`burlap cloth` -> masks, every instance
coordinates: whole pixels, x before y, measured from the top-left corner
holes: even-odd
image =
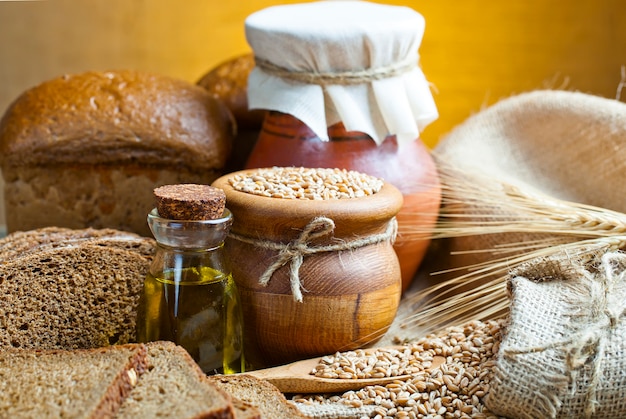
[[[547,90],[530,92],[505,99],[471,117],[452,131],[436,146],[434,153],[442,160],[459,168],[478,170],[493,176],[493,180],[512,179],[525,182],[554,197],[626,212],[626,201],[621,198],[626,190],[626,183],[611,180],[623,179],[626,172],[626,104],[618,101],[576,92]]]
[[[467,119],[442,139],[433,152],[439,162],[467,173],[479,173],[494,182],[506,181],[523,187],[527,185],[552,197],[619,211],[626,212],[626,182],[621,181],[626,178],[626,103],[577,92],[543,90],[521,94],[505,99]],[[497,244],[520,241],[520,235],[490,235],[449,239],[445,244],[437,243],[443,250],[436,255],[439,268],[461,267],[488,260],[492,255],[474,253],[450,256],[454,252],[490,248]],[[478,211],[468,205],[467,212]]]

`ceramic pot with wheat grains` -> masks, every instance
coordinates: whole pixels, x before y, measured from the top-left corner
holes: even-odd
[[[233,267],[233,277],[239,289],[244,315],[245,342],[249,350],[267,363],[274,364],[362,347],[378,340],[387,330],[395,317],[400,300],[402,285],[400,267],[393,245],[397,232],[396,216],[402,205],[402,193],[392,185],[370,175],[348,170],[295,167],[273,167],[239,171],[218,178],[212,185],[225,191],[227,204],[234,217],[232,229],[226,241],[226,251]]]

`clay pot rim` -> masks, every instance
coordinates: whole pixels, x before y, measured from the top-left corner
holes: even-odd
[[[256,224],[269,223],[295,224],[301,226],[305,225],[314,217],[321,216],[331,218],[337,222],[337,234],[341,236],[342,234],[351,235],[354,231],[343,231],[342,225],[350,226],[351,230],[361,225],[367,229],[384,228],[392,217],[397,215],[403,204],[403,195],[396,187],[384,181],[383,187],[375,194],[363,197],[346,199],[316,200],[287,199],[267,197],[235,190],[227,181],[235,175],[255,172],[260,169],[246,169],[224,175],[214,181],[211,186],[223,189],[226,195],[226,206],[236,215],[233,230],[238,230],[237,215],[245,211],[245,217]]]
[[[347,206],[351,206],[355,207],[355,216],[363,213],[377,213],[380,209],[379,207],[382,202],[388,209],[387,218],[396,215],[399,211],[403,201],[403,197],[399,189],[387,182],[384,182],[381,190],[374,194],[368,196],[345,199],[314,200],[292,199],[288,199],[269,197],[248,193],[236,190],[228,183],[228,179],[238,175],[243,175],[264,169],[245,169],[238,171],[226,174],[215,180],[211,185],[223,189],[232,202],[233,200],[242,201],[248,201],[259,206],[270,206],[275,210],[285,210],[290,211],[293,207],[298,207],[304,210],[319,211],[333,213],[344,213]],[[368,214],[368,218],[372,215]]]

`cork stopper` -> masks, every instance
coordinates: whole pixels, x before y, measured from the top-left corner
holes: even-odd
[[[166,185],[154,189],[154,195],[156,199],[156,207],[160,216],[168,219],[179,220],[206,220],[219,218],[223,215],[226,200],[224,190],[207,185],[193,184],[177,184],[175,185]]]

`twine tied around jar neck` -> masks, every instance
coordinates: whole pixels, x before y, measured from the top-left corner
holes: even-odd
[[[579,368],[591,361],[591,374],[589,382],[586,388],[586,401],[584,407],[584,417],[592,417],[598,403],[597,393],[603,373],[602,367],[607,345],[611,338],[624,323],[626,315],[626,307],[621,299],[615,297],[617,288],[623,287],[626,276],[626,271],[616,272],[616,266],[620,266],[624,263],[623,255],[618,258],[613,254],[602,255],[602,261],[597,274],[593,277],[587,276],[588,290],[580,294],[590,301],[591,313],[586,313],[589,317],[578,332],[566,339],[552,341],[545,344],[531,347],[509,348],[502,351],[505,357],[512,357],[516,355],[540,352],[551,349],[563,350],[565,354],[565,365],[572,379],[571,382],[576,382],[575,378]],[[579,311],[573,316],[581,315]]]
[[[295,301],[303,302],[302,290],[306,291],[303,287],[300,280],[299,271],[303,262],[304,256],[318,253],[350,250],[387,241],[393,243],[397,235],[397,222],[395,216],[391,219],[385,232],[358,238],[350,241],[342,241],[335,244],[316,246],[309,245],[311,240],[330,235],[335,230],[335,224],[332,219],[325,217],[316,217],[309,222],[297,238],[287,244],[265,240],[259,240],[232,233],[228,237],[264,249],[279,251],[277,258],[264,272],[259,279],[259,284],[267,286],[273,275],[277,270],[290,262],[290,280],[291,290]]]
[[[303,71],[298,71],[292,70],[276,65],[269,61],[255,56],[255,65],[262,70],[267,73],[281,78],[306,84],[314,84],[322,86],[331,85],[356,85],[393,77],[399,76],[417,68],[418,61],[412,57],[403,61],[394,62],[390,65],[378,68],[358,70],[331,72]]]

